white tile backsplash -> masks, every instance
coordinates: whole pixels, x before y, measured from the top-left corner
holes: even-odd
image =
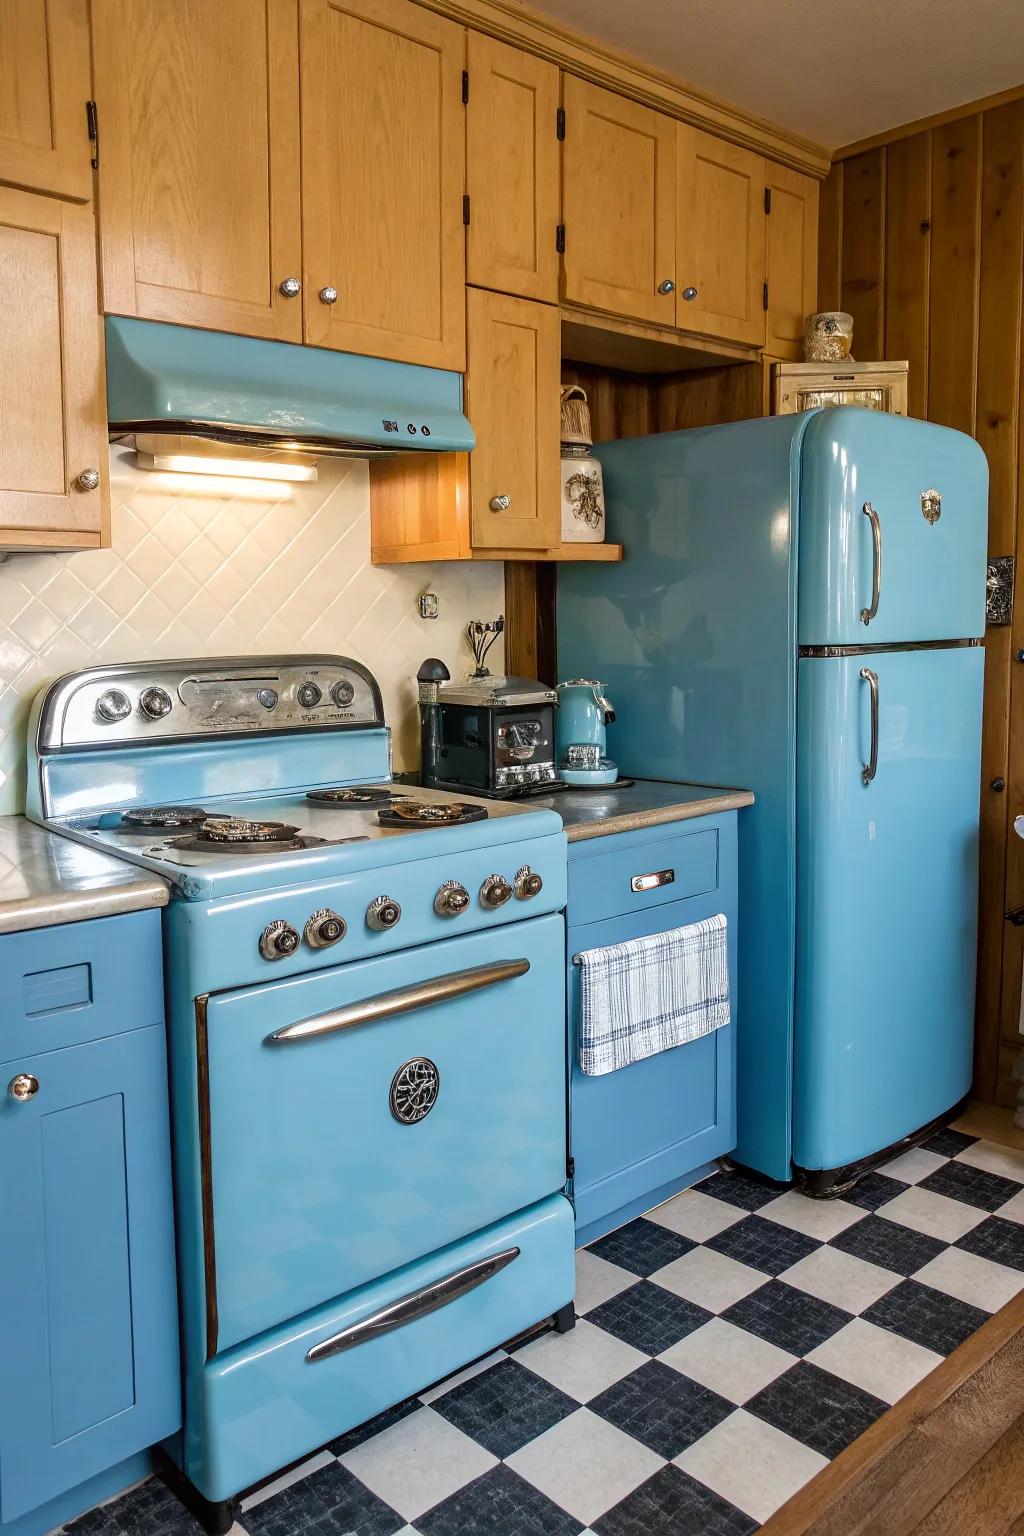
[[[0,814],[23,810],[27,719],[31,701],[39,686],[68,671],[96,664],[178,657],[316,651],[353,656],[374,671],[382,689],[386,717],[393,730],[396,769],[419,766],[415,674],[424,656],[437,655],[459,676],[472,664],[464,627],[470,618],[491,619],[504,610],[503,566],[498,562],[374,567],[369,564],[369,471],[365,460],[320,460],[317,484],[291,486],[140,470],[130,450],[112,448],[112,548],[69,554],[14,554],[0,565]],[[428,588],[440,596],[440,618],[421,620],[416,598]],[[501,670],[500,643],[490,655],[491,670]]]

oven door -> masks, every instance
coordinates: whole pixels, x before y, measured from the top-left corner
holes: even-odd
[[[563,919],[550,915],[325,971],[211,996],[206,1005],[205,1039],[208,1145],[203,1151],[207,1193],[207,1281],[216,1312],[216,1350],[222,1350],[527,1206],[564,1186],[566,1171]],[[200,1083],[204,1081],[200,1028]]]

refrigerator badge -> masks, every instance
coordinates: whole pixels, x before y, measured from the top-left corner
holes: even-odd
[[[929,524],[933,526],[941,515],[941,495],[936,489],[932,488],[921,493],[921,504],[922,514]]]

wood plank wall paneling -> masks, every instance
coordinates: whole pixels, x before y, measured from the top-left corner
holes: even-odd
[[[910,360],[910,413],[970,432],[981,442],[990,464],[989,554],[1024,556],[1024,350],[1021,339],[1024,270],[1024,101],[1017,98],[837,160],[822,189],[819,290],[822,308],[839,301],[855,315],[854,356]],[[1014,659],[1024,648],[1024,597],[1015,602],[1013,625],[988,629],[981,797],[981,878],[975,1093],[986,1101],[1012,1104],[1018,1092],[1014,1072],[1022,1041],[1018,1032],[1024,929],[1004,921],[1005,911],[1024,906],[1024,842],[1013,833],[1013,817],[1024,811],[1024,667]]]

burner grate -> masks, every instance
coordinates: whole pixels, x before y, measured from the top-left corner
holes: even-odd
[[[170,805],[137,807],[124,811],[121,816],[121,824],[130,828],[149,829],[168,829],[198,827],[209,820],[215,819],[203,807]]]
[[[305,798],[309,801],[342,806],[386,805],[409,798],[400,791],[388,786],[340,786],[306,792]]]
[[[398,803],[378,811],[378,822],[384,827],[434,827],[464,824],[486,819],[489,813],[486,807],[474,805],[464,802],[420,801],[411,800]]]

